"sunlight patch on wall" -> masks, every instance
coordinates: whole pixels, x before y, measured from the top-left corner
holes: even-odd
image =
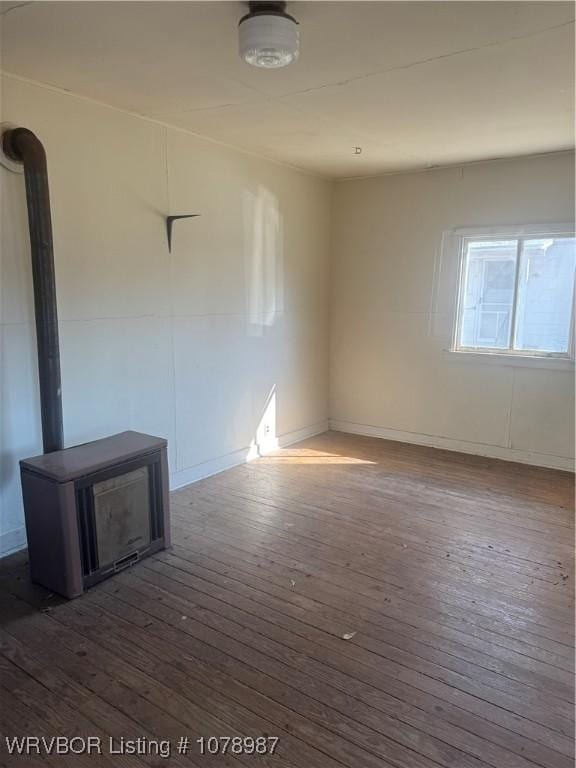
[[[279,210],[278,199],[265,187],[259,186],[256,193],[244,190],[245,272],[245,284],[249,334],[258,336],[262,334],[265,326],[271,326],[274,322],[276,314],[283,312],[283,250],[282,217]]]
[[[251,442],[248,454],[247,460],[251,460],[271,451],[275,450],[279,447],[276,431],[276,387],[273,386],[266,401],[261,418],[257,427],[255,436]]]

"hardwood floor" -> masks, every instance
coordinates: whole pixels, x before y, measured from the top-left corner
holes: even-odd
[[[30,584],[22,558],[9,558],[0,569],[0,730],[3,735],[101,736],[103,755],[10,757],[1,738],[0,764],[13,766],[219,766],[262,765],[289,768],[435,768],[572,768],[574,725],[573,648],[573,476],[564,473],[367,438],[328,433],[171,494],[174,546],[67,603]],[[278,736],[279,741],[273,756],[235,755],[201,756],[195,739],[202,736]],[[170,739],[171,759],[141,754],[107,755],[109,737]],[[191,737],[188,755],[176,755],[175,745],[180,737]]]

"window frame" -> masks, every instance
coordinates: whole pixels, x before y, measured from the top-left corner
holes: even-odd
[[[575,358],[575,322],[576,276],[572,288],[572,300],[568,350],[564,352],[550,352],[538,350],[519,350],[513,348],[516,331],[516,320],[518,297],[518,283],[521,264],[522,243],[525,239],[576,237],[576,228],[573,223],[469,228],[456,229],[452,232],[457,238],[457,291],[450,349],[450,353],[467,357],[501,359],[525,363],[547,361],[574,364]],[[509,347],[467,347],[460,344],[464,304],[467,243],[471,241],[507,239],[517,240],[517,246],[513,301],[509,335],[510,341]]]

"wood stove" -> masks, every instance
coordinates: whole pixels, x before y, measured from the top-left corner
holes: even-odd
[[[150,554],[169,545],[167,442],[162,439],[131,431],[64,450],[57,302],[51,216],[46,153],[41,141],[30,129],[15,127],[1,133],[1,147],[8,159],[23,164],[26,193],[31,249],[41,414],[44,455],[20,461],[31,575],[34,581],[68,598],[79,596],[85,589]]]
[[[168,546],[170,542],[167,457],[167,444],[165,440],[136,432],[128,431],[111,437],[20,461],[31,575],[34,581],[63,596],[73,599],[94,584],[137,562],[142,558]]]

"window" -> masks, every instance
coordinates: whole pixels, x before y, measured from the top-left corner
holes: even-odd
[[[574,280],[576,267],[576,240],[573,234],[552,234],[538,233],[521,236],[466,236],[462,238],[460,280],[457,319],[454,346],[455,351],[485,352],[532,356],[572,357]]]

